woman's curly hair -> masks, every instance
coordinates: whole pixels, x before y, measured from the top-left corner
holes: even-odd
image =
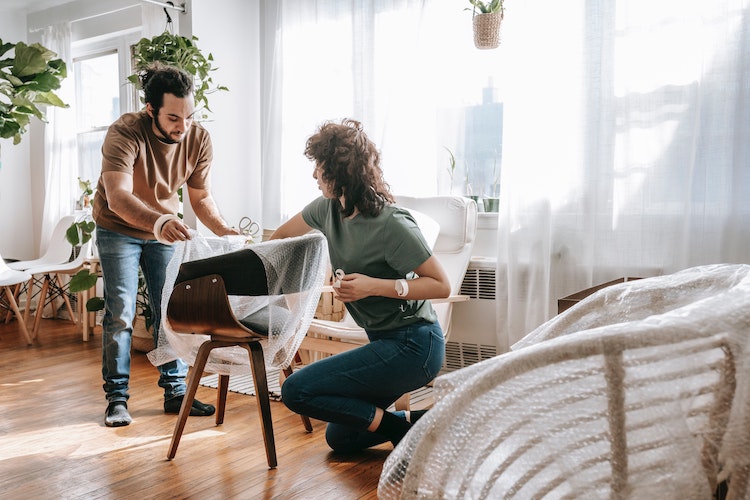
[[[377,216],[386,204],[394,202],[389,186],[384,180],[380,164],[380,154],[364,132],[361,123],[352,119],[343,119],[340,124],[330,121],[324,123],[307,141],[304,153],[307,158],[315,162],[317,167],[321,169],[323,181],[328,184],[335,198],[345,197],[345,206],[340,208],[344,218],[353,214],[355,208],[365,216]]]

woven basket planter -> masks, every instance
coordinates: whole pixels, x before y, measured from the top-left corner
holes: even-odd
[[[133,322],[133,333],[131,339],[131,346],[133,350],[143,353],[147,353],[155,348],[152,332],[153,327],[148,330],[145,327],[145,320],[141,317],[136,317]]]
[[[495,12],[491,13],[484,13],[474,14],[473,19],[474,41],[475,46],[479,49],[493,49],[498,47],[500,42],[500,34],[501,22],[503,18],[502,12]]]

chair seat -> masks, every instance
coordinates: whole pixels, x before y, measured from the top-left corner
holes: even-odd
[[[6,269],[0,273],[0,286],[13,286],[20,283],[26,282],[31,279],[31,275],[29,273],[22,271],[18,271],[10,269]]]

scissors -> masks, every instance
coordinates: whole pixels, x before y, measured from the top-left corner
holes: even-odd
[[[252,239],[253,239],[259,234],[260,230],[260,226],[250,218],[245,216],[240,219],[239,226],[239,230],[241,234]]]

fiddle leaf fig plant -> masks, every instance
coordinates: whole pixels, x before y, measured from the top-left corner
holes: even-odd
[[[189,38],[166,31],[152,38],[141,38],[133,47],[133,55],[135,66],[135,73],[128,77],[128,81],[141,90],[139,75],[155,62],[159,62],[177,67],[194,76],[195,96],[195,102],[197,109],[201,106],[210,112],[207,95],[217,91],[228,91],[227,86],[214,85],[211,73],[217,69],[213,67],[213,54],[204,55],[196,44],[198,38],[194,36]]]
[[[60,88],[62,80],[68,75],[65,62],[56,57],[57,54],[37,43],[29,45],[22,42],[14,44],[0,40],[0,138],[13,138],[13,144],[20,143],[21,137],[26,131],[32,116],[45,121],[45,111],[38,106],[48,105],[64,108],[68,107],[54,91]],[[13,50],[13,57],[2,57]]]

